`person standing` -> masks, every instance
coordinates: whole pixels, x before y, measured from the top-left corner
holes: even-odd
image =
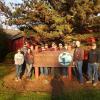
[[[14,60],[16,67],[16,81],[22,80],[21,79],[22,66],[24,62],[24,55],[22,54],[20,49],[19,48],[17,52],[14,56]]]
[[[77,78],[79,79],[81,85],[82,83],[83,85],[83,77],[82,68],[84,57],[84,51],[81,47],[80,41],[76,41],[76,47],[74,53],[74,59],[73,57],[74,64],[76,68],[77,73],[76,71],[77,74]]]
[[[50,51],[54,52],[58,51],[58,48],[55,42],[52,42],[51,46]],[[58,68],[51,67],[51,72],[50,70],[51,75],[54,75],[57,69]]]
[[[44,73],[44,67],[42,65],[40,68],[40,75],[43,76],[44,76],[45,71]],[[45,50],[45,48],[44,44],[42,44],[40,50],[42,52],[46,51]]]
[[[59,51],[63,51],[64,49],[62,43],[59,43],[58,48]]]
[[[92,83],[93,80],[93,86],[96,86],[98,81],[98,69],[100,61],[99,50],[98,52],[97,47],[95,43],[93,43],[91,47],[91,50],[89,51],[88,58],[88,75],[89,81],[88,79],[87,83]]]
[[[29,48],[26,55],[26,65],[27,73],[26,74],[28,79],[32,78],[31,77],[31,74],[33,73],[31,73],[33,65],[33,54],[30,48]]]
[[[70,42],[69,44],[65,44],[65,51],[70,54],[71,58],[72,56],[72,61],[69,66],[68,69],[67,67],[63,67],[63,71],[62,69],[63,73],[63,77],[67,77],[65,76],[69,73],[68,72],[69,67],[72,67],[73,65],[73,57],[74,51],[72,47],[72,44]]]
[[[22,66],[22,77],[25,73],[26,75],[27,70],[26,69],[26,57],[27,51],[28,49],[26,43],[25,45],[24,43],[23,48],[21,48],[21,52],[23,53],[24,57],[24,62]]]

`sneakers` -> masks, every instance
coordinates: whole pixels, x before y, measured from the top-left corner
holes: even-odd
[[[18,82],[18,79],[15,79],[16,82]]]
[[[97,84],[98,83],[93,83],[94,88]],[[92,83],[92,81],[88,81],[85,83]]]
[[[94,88],[97,84],[98,83],[93,83]]]
[[[90,81],[85,82],[87,83],[92,83],[91,79]]]
[[[15,79],[16,82],[21,81],[21,79],[19,77]]]

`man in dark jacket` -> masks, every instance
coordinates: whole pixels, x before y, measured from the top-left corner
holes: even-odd
[[[73,60],[76,68],[77,70],[77,76],[80,82],[80,84],[83,84],[83,79],[82,68],[84,56],[84,50],[81,48],[80,41],[76,41],[76,47],[74,52],[74,56]]]
[[[91,47],[91,50],[89,51],[88,58],[88,75],[89,81],[86,82],[88,83],[92,83],[93,80],[93,86],[96,86],[98,81],[98,68],[100,61],[100,53],[99,55],[100,52],[98,51],[95,43],[93,43]]]

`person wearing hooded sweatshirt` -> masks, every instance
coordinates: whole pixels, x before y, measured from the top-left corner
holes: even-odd
[[[97,49],[97,47],[95,43],[93,43],[91,47],[91,50],[89,51],[88,58],[88,75],[89,81],[88,79],[87,83],[92,83],[93,81],[93,86],[96,86],[98,81],[98,69],[100,61],[100,54],[98,53],[100,53]]]

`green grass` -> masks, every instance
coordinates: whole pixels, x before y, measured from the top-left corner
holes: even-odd
[[[9,92],[11,93],[4,92],[6,93],[1,93],[0,96],[0,100],[99,100],[100,98],[100,91],[98,90],[82,90],[78,91],[77,92],[75,91],[71,92],[73,91],[69,92],[67,92],[64,94],[57,96],[52,96],[51,94],[43,93],[33,93],[35,92],[31,93],[33,92],[27,93],[16,93],[18,92],[13,93]]]
[[[11,71],[12,68],[8,65],[4,64],[0,64],[0,100],[99,100],[100,98],[100,90],[94,89],[96,88],[86,89],[81,89],[78,91],[79,90],[74,91],[76,90],[72,91],[67,91],[63,93],[60,94],[62,95],[56,96],[57,95],[52,95],[52,93],[36,92],[30,92],[32,91],[28,92],[24,91],[26,92],[18,92],[14,90],[9,90],[3,87],[3,80],[2,80],[4,76],[8,75]]]

